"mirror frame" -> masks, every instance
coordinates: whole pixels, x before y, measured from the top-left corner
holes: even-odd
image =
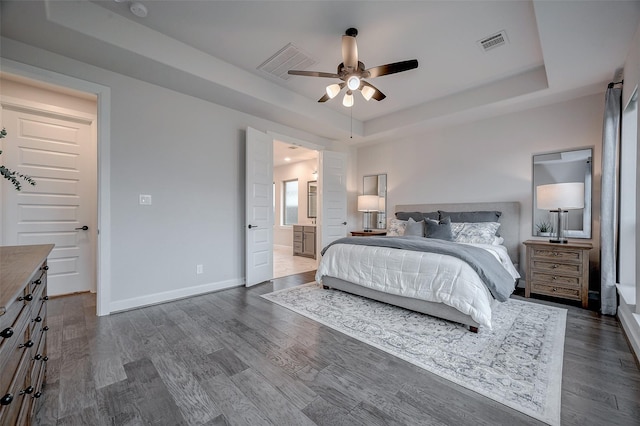
[[[536,157],[541,156],[549,156],[580,151],[590,151],[590,155],[586,161],[587,166],[585,169],[584,180],[585,196],[583,212],[582,229],[568,229],[564,232],[566,237],[571,238],[592,239],[592,208],[593,186],[593,162],[594,146],[571,149],[534,154],[532,156],[532,167],[531,171],[532,179],[532,236],[539,236],[536,227],[536,211],[542,209],[537,209],[536,186],[547,183],[559,183],[570,182],[562,180],[553,182],[536,182]]]
[[[387,195],[387,173],[379,173],[381,174],[363,175],[363,188],[362,195],[375,195],[384,198],[384,210],[377,212],[371,212],[371,219],[372,229],[386,229]]]
[[[315,180],[313,181],[307,181],[307,218],[317,218],[317,181]],[[311,192],[311,188],[315,188],[315,191]]]

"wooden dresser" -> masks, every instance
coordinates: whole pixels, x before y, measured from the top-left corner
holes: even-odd
[[[583,308],[588,307],[589,272],[589,252],[592,248],[591,243],[575,242],[571,241],[565,244],[552,243],[540,240],[529,240],[524,242],[526,249],[527,264],[525,296],[529,298],[531,294],[538,294],[580,301]]]
[[[30,246],[12,246],[0,247],[0,425],[31,425],[37,402],[42,395],[46,371],[47,354],[46,345],[47,319],[46,315],[47,287],[47,258],[54,245],[32,245]]]

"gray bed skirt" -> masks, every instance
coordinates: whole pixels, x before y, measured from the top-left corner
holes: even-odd
[[[470,326],[474,332],[480,325],[468,315],[462,313],[454,308],[444,304],[420,300],[382,292],[355,284],[330,276],[322,276],[322,283],[324,286],[340,290],[404,308]]]

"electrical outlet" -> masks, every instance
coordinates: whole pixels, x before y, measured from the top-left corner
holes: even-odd
[[[197,264],[196,267],[196,274],[203,274],[203,265],[201,264]]]
[[[152,205],[152,196],[150,195],[144,194],[140,194],[139,197],[139,204],[142,205]]]

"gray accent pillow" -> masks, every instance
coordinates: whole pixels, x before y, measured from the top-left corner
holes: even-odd
[[[451,218],[451,222],[462,223],[494,222],[498,222],[500,217],[502,213],[499,211],[481,211],[459,212],[454,212],[440,211],[439,209],[439,219],[447,217]]]
[[[427,238],[442,239],[440,240],[452,241],[453,237],[451,227],[451,221],[449,217],[445,217],[445,218],[439,221],[430,219],[425,219],[425,235]]]
[[[435,220],[439,220],[440,217],[438,212],[396,212],[396,219],[407,221],[411,218],[418,222],[427,218]]]
[[[417,221],[411,218],[409,218],[406,225],[405,229],[404,236],[417,236],[424,237],[425,233],[424,232],[424,226],[425,222],[423,220]]]

